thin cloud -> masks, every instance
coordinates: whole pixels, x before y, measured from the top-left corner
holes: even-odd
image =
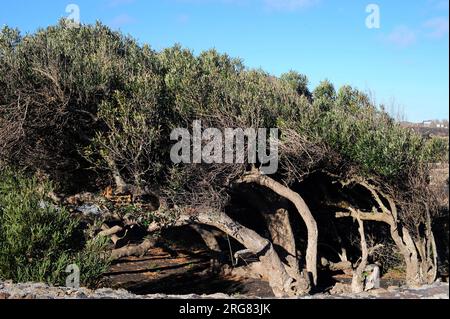
[[[114,28],[119,28],[127,25],[132,24],[136,22],[136,19],[127,14],[122,14],[118,16],[117,16],[111,21],[110,25]]]
[[[449,0],[428,0],[429,3],[433,9],[448,11],[449,9]]]
[[[185,25],[183,24],[188,24],[190,20],[190,16],[187,14],[180,14],[176,16],[176,19],[177,23],[181,24]]]
[[[211,4],[218,3],[234,5],[250,5],[250,4],[258,6],[270,11],[294,11],[311,7],[319,3],[322,0],[173,0],[180,3],[205,4]]]
[[[108,4],[107,2],[108,7],[115,7],[131,4],[136,0],[108,0]]]
[[[311,7],[315,5],[320,1],[318,0],[264,0],[264,4],[269,10],[280,11],[294,11]]]
[[[387,42],[396,46],[400,48],[403,48],[408,47],[416,43],[417,39],[417,37],[415,31],[411,29],[406,26],[398,26],[389,34],[385,38]]]
[[[438,39],[442,38],[448,35],[449,33],[449,18],[447,17],[437,17],[429,20],[425,22],[423,26],[428,30],[427,35],[428,37]]]

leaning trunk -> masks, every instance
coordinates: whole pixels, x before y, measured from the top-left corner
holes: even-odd
[[[255,183],[270,189],[280,196],[289,200],[294,204],[306,225],[308,237],[306,256],[306,268],[309,274],[312,278],[315,285],[317,284],[317,255],[318,233],[318,228],[315,220],[309,208],[301,196],[297,193],[267,176],[256,173],[252,173],[243,177],[243,182]]]
[[[191,228],[195,230],[201,237],[204,242],[209,249],[214,252],[219,253],[221,252],[221,249],[216,237],[213,232],[210,231],[199,225],[195,224],[190,226],[192,227]]]
[[[278,249],[278,253],[285,261],[287,267],[286,268],[289,274],[293,277],[298,277],[300,273],[296,249],[294,234],[291,225],[288,211],[285,209],[277,209],[273,214],[263,214],[266,221],[271,236],[272,242]]]
[[[351,287],[353,293],[359,293],[364,291],[364,278],[363,273],[367,266],[368,252],[367,244],[365,238],[365,234],[363,221],[359,218],[357,218],[359,234],[360,234],[360,242],[362,255],[361,257],[361,261],[356,269],[354,270],[353,275]]]
[[[268,278],[270,285],[276,297],[290,296],[308,293],[311,288],[306,280],[297,281],[288,274],[282,262],[273,247],[270,241],[262,237],[252,230],[247,228],[233,220],[223,212],[207,212],[203,213],[199,213],[193,217],[196,222],[216,227],[224,232],[234,238],[258,257],[265,272],[264,277]]]
[[[251,192],[246,195],[250,205],[259,212],[266,222],[267,227],[270,234],[271,240],[278,254],[283,261],[288,272],[292,277],[296,278],[301,277],[296,246],[294,233],[292,229],[288,210],[281,207],[286,207],[286,199],[283,199],[273,202],[266,200],[261,195]]]

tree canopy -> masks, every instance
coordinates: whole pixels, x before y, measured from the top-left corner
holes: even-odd
[[[0,164],[24,168],[30,172],[43,171],[55,181],[61,189],[76,191],[115,183],[116,188],[126,188],[129,184],[140,189],[150,189],[167,202],[170,207],[224,210],[234,189],[255,167],[248,162],[233,164],[175,164],[170,161],[170,131],[180,127],[191,129],[192,121],[201,120],[204,127],[224,128],[279,128],[280,170],[265,179],[249,178],[279,190],[278,194],[286,194],[281,186],[291,187],[313,172],[324,172],[346,186],[350,180],[368,182],[382,192],[393,196],[398,203],[399,219],[409,228],[408,219],[421,217],[424,207],[430,208],[426,180],[428,165],[434,156],[445,147],[430,146],[424,138],[401,126],[380,107],[371,102],[367,94],[348,85],[336,90],[327,79],[310,92],[306,75],[292,71],[277,77],[262,70],[247,68],[240,60],[210,49],[197,55],[178,45],[158,52],[99,23],[71,28],[62,20],[60,24],[23,36],[16,30],[5,27],[0,31]],[[294,199],[297,209],[302,210],[301,203]],[[377,202],[384,206],[389,197]],[[423,177],[419,183],[417,176]]]

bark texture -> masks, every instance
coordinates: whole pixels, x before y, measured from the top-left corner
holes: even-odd
[[[253,183],[266,187],[270,189],[280,196],[287,199],[292,202],[295,206],[306,225],[308,236],[306,255],[306,267],[307,271],[312,278],[313,283],[317,285],[317,256],[318,234],[318,229],[317,224],[309,208],[301,196],[287,187],[267,176],[262,174],[257,171],[252,171],[250,174],[246,175],[242,178],[242,182]]]
[[[368,250],[366,241],[363,221],[359,218],[357,218],[359,235],[360,235],[360,242],[362,255],[361,256],[361,260],[359,264],[355,270],[354,270],[352,279],[351,288],[353,293],[359,293],[364,291],[364,276],[363,274],[366,268],[367,264],[368,254]]]
[[[283,255],[282,257],[286,263],[286,269],[291,276],[296,277],[300,275],[300,272],[294,234],[291,225],[288,210],[281,208],[275,210],[275,212],[271,214],[263,214],[267,224],[273,244],[281,248],[277,253]]]
[[[111,259],[116,260],[123,257],[134,256],[144,256],[147,252],[147,251],[153,247],[154,247],[154,241],[149,239],[145,239],[141,244],[137,245],[131,245],[123,247],[116,249],[113,250],[111,254]]]
[[[335,217],[343,217],[348,216],[365,221],[383,222],[389,225],[390,235],[399,251],[403,257],[406,267],[406,282],[409,287],[418,287],[424,284],[431,284],[436,278],[437,258],[435,252],[435,246],[434,237],[431,230],[431,225],[426,225],[426,235],[424,239],[420,239],[415,242],[407,228],[403,227],[398,217],[398,212],[396,204],[392,197],[380,191],[374,186],[361,180],[358,184],[367,189],[370,193],[377,205],[369,212],[356,209],[347,208],[347,212],[338,212]],[[389,205],[384,205],[386,201]]]
[[[307,294],[310,290],[310,283],[304,278],[297,280],[289,275],[270,241],[262,237],[254,231],[245,227],[233,220],[223,212],[217,211],[199,212],[192,217],[193,220],[199,223],[213,226],[221,230],[235,239],[248,249],[254,254],[258,256],[265,273],[263,276],[267,278],[276,297],[292,296],[300,294]]]

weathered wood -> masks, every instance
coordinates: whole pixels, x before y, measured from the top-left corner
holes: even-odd
[[[277,297],[290,296],[301,294],[307,294],[310,290],[310,283],[304,278],[297,280],[297,281],[288,274],[283,264],[274,249],[272,243],[268,240],[262,237],[254,231],[244,226],[233,220],[227,215],[220,211],[207,211],[195,214],[192,218],[196,222],[216,227],[235,239],[254,254],[258,256],[265,273],[263,276],[267,278],[274,293]]]
[[[358,229],[360,236],[360,240],[361,250],[362,254],[360,263],[357,267],[353,272],[351,287],[353,293],[359,293],[364,291],[364,278],[363,274],[366,268],[367,264],[368,256],[368,252],[367,243],[365,237],[364,225],[363,221],[359,218],[357,218],[358,225]]]
[[[153,247],[154,247],[155,242],[153,240],[147,239],[140,244],[138,245],[131,245],[115,249],[111,252],[111,257],[114,261],[123,257],[134,256],[144,256],[147,252],[147,251]]]
[[[216,237],[215,237],[214,233],[210,231],[199,225],[194,224],[189,226],[196,231],[201,237],[208,248],[214,252],[220,253],[221,249]]]
[[[299,275],[300,273],[294,234],[291,225],[288,212],[286,209],[280,208],[271,213],[263,214],[267,224],[271,237],[273,244],[278,246],[282,248],[283,252],[287,265],[287,270],[291,276],[295,277]]]
[[[301,196],[287,187],[267,176],[257,171],[253,171],[245,176],[241,179],[242,182],[253,183],[269,188],[277,194],[287,199],[293,203],[301,216],[306,225],[308,237],[306,256],[306,268],[308,272],[312,277],[314,284],[317,284],[317,256],[318,234],[318,229],[317,224],[309,208]]]

